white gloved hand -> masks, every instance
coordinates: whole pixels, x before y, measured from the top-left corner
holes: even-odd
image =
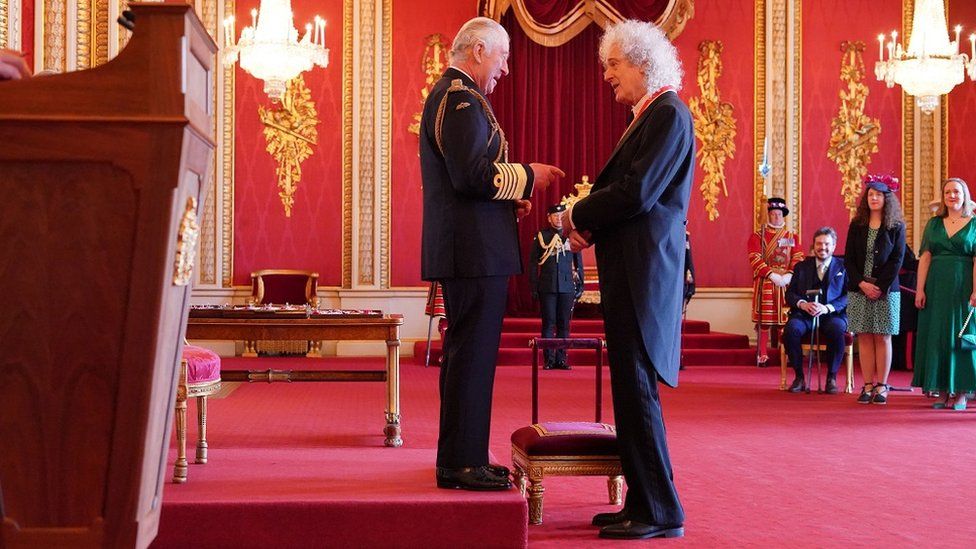
[[[784,287],[789,286],[793,277],[793,273],[787,273],[783,275],[782,274],[783,284]]]
[[[770,273],[769,278],[774,285],[778,287],[783,287],[783,280],[782,276],[777,273]]]

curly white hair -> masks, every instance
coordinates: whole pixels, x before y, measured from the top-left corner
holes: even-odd
[[[683,71],[677,50],[661,29],[652,23],[635,20],[625,20],[608,27],[602,37],[599,48],[600,63],[606,64],[610,49],[615,45],[619,46],[622,55],[632,64],[643,69],[649,93],[669,85],[676,90],[680,89],[683,75]]]
[[[509,42],[509,36],[504,27],[492,19],[485,17],[475,17],[464,24],[459,30],[454,40],[449,54],[452,61],[462,61],[468,58],[471,49],[479,41],[484,43],[486,52],[493,52],[498,47]]]

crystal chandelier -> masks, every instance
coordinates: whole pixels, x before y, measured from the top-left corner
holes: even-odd
[[[884,34],[878,36],[879,48],[879,60],[875,66],[875,74],[878,80],[884,80],[890,89],[897,83],[903,87],[905,93],[915,97],[917,106],[926,114],[931,114],[939,105],[939,96],[950,92],[956,85],[962,84],[966,70],[971,80],[976,80],[976,34],[971,34],[969,38],[971,49],[970,55],[960,54],[960,38],[961,26],[955,26],[955,41],[950,43],[943,0],[917,0],[913,17],[912,32],[907,51],[897,41],[898,33],[892,30],[888,43]]]
[[[239,42],[234,43],[235,30],[233,15],[224,20],[224,45],[223,62],[230,66],[240,58],[240,67],[265,83],[264,90],[274,102],[280,101],[285,91],[287,82],[315,65],[326,67],[329,61],[329,50],[325,48],[325,20],[315,15],[314,26],[308,23],[303,38],[299,41],[297,31],[294,26],[290,0],[260,0],[260,10],[251,10],[252,24],[242,30]]]

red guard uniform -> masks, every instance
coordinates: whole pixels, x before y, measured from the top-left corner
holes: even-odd
[[[753,275],[753,288],[752,321],[764,328],[786,325],[788,309],[785,300],[785,287],[777,287],[769,277],[773,272],[782,275],[792,272],[794,266],[804,259],[804,254],[799,245],[799,238],[785,227],[775,228],[765,225],[762,230],[751,235],[748,244],[748,253]],[[760,345],[763,355],[766,351]]]

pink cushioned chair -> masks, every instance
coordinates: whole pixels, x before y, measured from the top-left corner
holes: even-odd
[[[524,497],[528,491],[530,524],[542,524],[544,488],[542,484],[546,475],[597,476],[608,476],[609,502],[616,505],[621,505],[623,481],[615,430],[614,426],[601,422],[602,408],[602,357],[604,341],[598,338],[536,338],[529,343],[533,350],[532,400],[533,405],[532,424],[517,430],[511,435],[513,471],[516,483]],[[538,422],[538,349],[589,348],[597,351],[596,376],[596,410],[594,422]]]
[[[214,351],[188,344],[184,346],[180,369],[180,375],[176,398],[175,416],[178,453],[174,468],[173,483],[184,483],[187,479],[186,438],[186,423],[187,399],[195,397],[197,402],[199,429],[195,463],[206,464],[208,445],[206,439],[207,397],[219,391],[221,384],[220,372],[221,366],[220,358]]]

